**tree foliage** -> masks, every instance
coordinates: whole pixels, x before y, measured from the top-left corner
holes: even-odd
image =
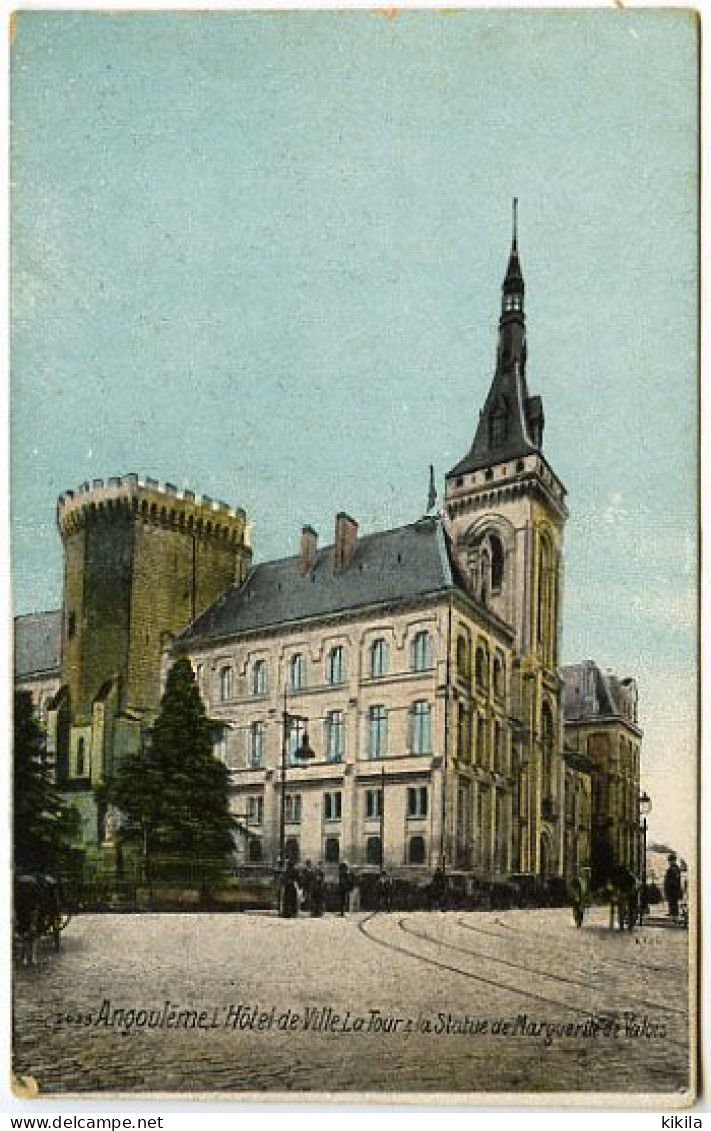
[[[229,771],[213,754],[214,725],[207,717],[190,662],[180,658],[169,672],[158,718],[141,751],[126,761],[106,790],[107,800],[122,812],[121,839],[140,842],[149,865],[158,858],[169,856],[192,860],[226,861],[233,848],[232,830],[237,826],[229,811]]]
[[[75,809],[65,804],[54,783],[52,759],[47,754],[45,734],[35,714],[31,693],[26,690],[17,690],[14,697],[13,808],[14,866],[16,871],[55,873],[65,866],[69,845],[78,832],[79,818]]]

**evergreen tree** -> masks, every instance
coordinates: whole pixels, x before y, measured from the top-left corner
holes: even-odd
[[[232,831],[237,825],[229,810],[229,772],[213,753],[214,725],[207,717],[190,662],[183,658],[175,663],[169,672],[159,714],[150,737],[141,752],[126,761],[106,790],[107,800],[121,811],[124,819],[121,829],[121,839],[138,841],[142,846],[147,866],[162,856],[177,857],[188,863],[224,865],[233,847]]]
[[[79,819],[74,807],[65,805],[54,783],[52,759],[47,755],[45,735],[34,710],[31,692],[19,689],[14,696],[13,810],[14,866],[16,871],[53,873],[62,869],[67,862],[69,844],[78,831]]]

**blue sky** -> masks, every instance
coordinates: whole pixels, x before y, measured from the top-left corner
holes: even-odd
[[[653,797],[652,832],[688,848],[695,745],[697,177],[694,21],[683,11],[581,11],[402,12],[393,19],[369,12],[124,14],[25,12],[18,17],[12,56],[12,313],[11,398],[12,554],[16,612],[57,607],[61,601],[61,548],[54,521],[56,495],[86,479],[136,471],[242,505],[252,519],[257,558],[293,553],[305,521],[330,542],[335,512],[345,508],[368,531],[415,520],[424,510],[431,461],[439,479],[467,451],[493,373],[500,288],[509,248],[511,197],[519,196],[519,241],[526,284],[530,392],[542,395],[546,414],[545,454],[568,488],[563,659],[589,658],[639,680],[645,732],[645,783]]]

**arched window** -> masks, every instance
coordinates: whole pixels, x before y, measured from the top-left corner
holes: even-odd
[[[501,541],[497,535],[492,534],[489,539],[491,555],[491,590],[492,594],[496,594],[500,593],[502,587],[504,574],[504,553]]]
[[[426,700],[413,702],[410,715],[411,737],[411,752],[416,755],[427,754],[432,752],[431,731],[431,706]]]
[[[290,686],[292,691],[297,691],[303,689],[306,684],[306,672],[305,659],[302,653],[297,653],[291,657],[290,666]]]
[[[233,671],[230,666],[225,666],[220,669],[219,676],[220,698],[223,702],[233,698],[234,690]]]
[[[267,674],[267,666],[265,660],[259,658],[254,664],[252,671],[252,691],[253,695],[257,696],[266,694],[268,689]]]
[[[80,737],[77,744],[76,761],[76,777],[82,777],[86,774],[85,757],[85,739]]]
[[[411,666],[414,671],[426,671],[432,667],[432,659],[431,640],[430,633],[425,630],[417,632],[412,643],[412,649]]]
[[[388,672],[389,664],[389,651],[387,643],[384,638],[378,638],[371,643],[370,652],[370,676],[375,678],[384,676]]]
[[[342,646],[337,646],[332,648],[328,654],[326,669],[326,682],[333,685],[343,683],[345,676],[344,650]]]

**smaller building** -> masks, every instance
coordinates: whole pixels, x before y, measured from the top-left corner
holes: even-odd
[[[594,661],[585,661],[579,664],[563,667],[565,740],[568,757],[585,757],[590,766],[591,782],[591,861],[593,884],[604,882],[613,867],[622,865],[637,873],[640,869],[639,799],[640,795],[640,753],[643,733],[638,722],[638,694],[636,681],[631,677],[621,678],[608,671],[604,673]]]
[[[60,609],[47,612],[34,613],[16,617],[14,627],[14,683],[17,690],[23,689],[30,692],[39,718],[46,725],[49,710],[59,688],[61,679],[62,613]]]

